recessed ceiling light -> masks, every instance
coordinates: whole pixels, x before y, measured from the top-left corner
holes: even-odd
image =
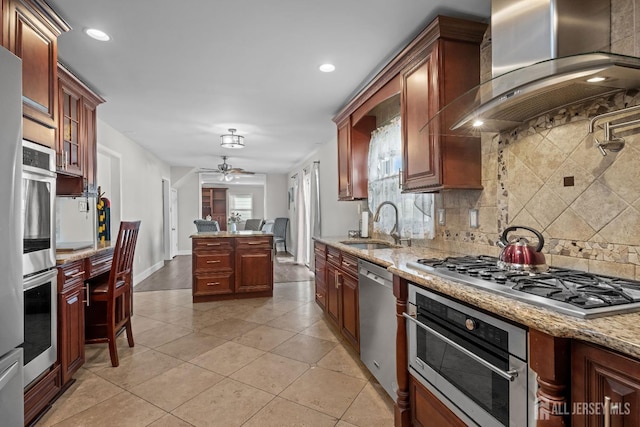
[[[102,41],[108,41],[111,39],[109,35],[102,31],[97,29],[91,28],[87,28],[89,29],[85,29],[85,33],[90,37],[97,40]]]
[[[475,127],[480,127],[485,124],[484,123],[481,119],[477,119],[473,122],[472,126]]]
[[[332,64],[327,63],[319,66],[319,70],[326,73],[332,72],[335,70],[335,66]]]
[[[597,76],[595,77],[593,77],[587,80],[587,82],[592,83],[602,82],[603,81],[607,79],[605,77],[601,77]]]

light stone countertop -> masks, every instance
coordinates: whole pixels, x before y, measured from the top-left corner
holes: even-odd
[[[78,260],[90,257],[96,254],[110,249],[115,247],[115,242],[113,243],[110,241],[106,241],[104,242],[98,242],[94,247],[75,251],[56,252],[56,264],[59,265]]]
[[[343,237],[315,237],[314,240],[337,248],[343,251],[385,267],[394,274],[426,288],[431,289],[520,324],[556,337],[576,339],[597,344],[640,359],[640,312],[602,317],[594,319],[583,319],[558,313],[547,309],[505,297],[451,280],[438,277],[407,267],[406,263],[421,258],[441,258],[449,256],[460,256],[465,254],[451,253],[416,247],[399,247],[373,250],[359,249],[340,243],[342,241],[378,242],[381,240],[369,239],[351,239]]]
[[[241,237],[268,236],[273,236],[273,233],[269,233],[261,231],[247,230],[243,230],[239,231],[233,232],[228,231],[208,232],[200,232],[193,234],[188,237],[192,238],[218,238]]]

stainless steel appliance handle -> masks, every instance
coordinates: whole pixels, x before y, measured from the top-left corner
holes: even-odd
[[[18,368],[20,361],[16,361],[8,368],[3,372],[0,375],[0,390],[1,390],[5,387],[6,383],[8,383],[18,371]]]
[[[501,376],[501,377],[510,381],[514,381],[518,374],[517,370],[513,370],[505,371],[499,368],[487,361],[460,345],[419,321],[415,317],[403,312],[403,316],[420,327],[456,349],[481,364],[495,373]]]

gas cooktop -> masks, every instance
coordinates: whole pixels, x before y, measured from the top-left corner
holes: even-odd
[[[582,318],[593,318],[640,311],[640,282],[631,280],[601,275],[575,270],[552,267],[547,272],[533,273],[518,271],[507,271],[497,267],[497,258],[489,256],[466,256],[441,259],[420,259],[414,262],[408,262],[406,266],[437,276],[453,280],[562,313]]]

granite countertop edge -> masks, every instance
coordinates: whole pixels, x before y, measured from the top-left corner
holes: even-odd
[[[407,267],[406,263],[421,258],[441,257],[467,255],[458,253],[438,251],[433,249],[417,247],[394,247],[382,249],[360,249],[341,243],[343,241],[382,242],[375,239],[360,239],[340,237],[314,237],[315,240],[387,268],[392,273],[421,286],[441,293],[512,321],[555,337],[575,339],[593,343],[625,354],[640,359],[640,313],[621,314],[591,319],[583,319],[562,314],[453,281],[435,276]]]
[[[245,237],[268,236],[273,236],[273,233],[269,233],[260,231],[246,230],[242,230],[234,232],[228,231],[206,232],[201,232],[195,233],[189,236],[191,238],[217,238],[240,237]]]
[[[103,242],[98,242],[94,247],[75,251],[56,252],[56,265],[62,265],[74,261],[90,257],[94,255],[104,251],[109,250],[115,247],[115,242],[107,241]]]

